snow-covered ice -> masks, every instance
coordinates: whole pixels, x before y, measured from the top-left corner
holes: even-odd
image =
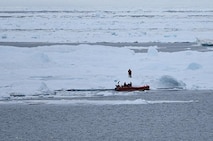
[[[194,42],[198,39],[212,39],[213,35],[213,28],[212,24],[213,18],[213,13],[212,9],[140,9],[124,10],[120,9],[112,10],[99,10],[59,9],[49,9],[16,9],[10,10],[0,9],[0,18],[1,22],[0,29],[0,41],[4,42],[7,41],[21,42],[25,41],[38,42],[108,42],[189,42],[187,41]]]
[[[199,101],[192,100],[182,101],[160,100],[151,100],[153,101],[140,99],[132,100],[84,100],[76,100],[62,99],[60,100],[25,100],[9,101],[0,101],[0,104],[12,104],[14,103],[32,105],[49,104],[62,104],[85,105],[133,105],[150,104],[166,104],[189,103],[197,102]]]
[[[31,48],[24,48],[4,46],[0,46],[0,98],[6,98],[11,96],[38,96],[48,94],[54,94],[54,90],[69,89],[113,89],[118,82],[122,83],[131,81],[135,86],[149,84],[151,89],[168,88],[189,89],[213,89],[212,81],[213,77],[213,69],[211,61],[213,58],[213,52],[200,52],[191,50],[176,52],[160,52],[157,46],[147,46],[142,48],[149,50],[146,52],[137,53],[132,50],[140,48],[135,46],[119,47],[104,46],[104,42],[113,43],[132,43],[155,42],[194,42],[205,39],[212,40],[213,34],[213,28],[212,24],[213,16],[213,11],[210,9],[196,10],[190,9],[186,10],[176,9],[160,9],[150,10],[146,9],[122,10],[46,10],[42,9],[32,10],[20,9],[6,10],[4,9],[0,11],[0,42],[38,42],[61,43],[79,43],[79,45],[62,45],[46,46]],[[133,74],[133,78],[128,78],[127,70],[132,68]],[[90,45],[81,43],[96,43],[101,41],[103,45]]]
[[[183,52],[158,52],[157,47],[149,47],[147,53],[136,53],[130,49],[124,47],[122,48],[96,45],[98,46],[85,45],[73,46],[54,46],[50,46],[31,48],[22,48],[2,46],[0,48],[0,64],[1,76],[0,89],[1,97],[7,97],[14,94],[21,95],[38,95],[51,94],[54,90],[65,89],[113,89],[119,80],[122,83],[131,81],[135,86],[149,84],[151,89],[166,88],[199,89],[213,89],[212,81],[213,75],[212,71],[213,67],[210,62],[213,58],[213,52],[181,51]],[[133,72],[133,78],[128,78],[127,72],[130,67]]]

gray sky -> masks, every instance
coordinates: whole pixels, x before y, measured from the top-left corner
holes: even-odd
[[[92,7],[98,8],[100,7],[123,8],[135,7],[140,8],[190,8],[213,8],[213,0],[0,0],[0,7],[61,7],[80,8],[94,8]]]

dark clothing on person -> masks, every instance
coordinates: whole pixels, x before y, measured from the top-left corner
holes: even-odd
[[[132,72],[129,68],[128,73],[128,75],[131,79],[132,75]]]

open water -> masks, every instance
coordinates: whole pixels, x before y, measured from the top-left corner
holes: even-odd
[[[209,90],[202,91],[174,90],[152,90],[154,91],[142,92],[134,92],[130,94],[105,96],[83,97],[77,97],[62,99],[58,98],[38,99],[38,103],[24,99],[18,100],[13,100],[13,104],[0,104],[0,141],[45,141],[74,141],[85,140],[89,141],[100,140],[114,140],[127,141],[131,140],[160,141],[212,141],[213,137],[213,91]],[[70,101],[71,102],[49,103],[46,101],[62,101]]]

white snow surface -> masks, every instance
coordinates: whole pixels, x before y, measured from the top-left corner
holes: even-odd
[[[113,47],[97,45],[85,45],[76,46],[64,45],[47,46],[31,48],[25,48],[4,46],[0,46],[0,99],[9,97],[14,95],[27,96],[51,94],[54,90],[63,89],[113,89],[118,82],[132,82],[134,86],[146,85],[150,85],[151,89],[168,88],[191,89],[213,89],[212,81],[213,77],[213,66],[211,62],[213,59],[213,52],[207,52],[188,51],[176,52],[158,52],[158,47],[148,47],[147,53],[136,53],[130,49],[139,47]],[[213,9],[142,9],[124,10],[120,9],[112,10],[94,10],[52,9],[0,9],[0,42],[29,42],[74,43],[119,42],[194,42],[198,40],[212,40],[213,34]],[[133,77],[130,79],[127,74],[128,69],[132,69]],[[103,93],[108,95],[108,92]]]
[[[6,9],[0,8],[0,41],[4,42],[6,41],[21,42],[25,41],[32,42],[106,42],[189,42],[187,41],[194,42],[198,39],[212,39],[213,35],[213,9],[130,9],[105,10],[83,9],[49,9],[51,8],[43,9]]]
[[[50,94],[55,90],[64,89],[113,89],[119,80],[120,83],[127,82],[132,82],[134,86],[146,85],[146,84],[150,85],[151,89],[166,88],[177,88],[193,90],[196,89],[200,90],[205,89],[213,89],[212,81],[213,77],[213,65],[210,63],[213,58],[213,52],[181,51],[183,52],[158,52],[157,47],[149,47],[147,53],[136,53],[129,48],[121,47],[120,48],[116,47],[87,45],[67,46],[55,45],[57,46],[48,46],[32,48],[25,48],[2,46],[0,48],[0,93],[1,99],[13,95],[23,95],[28,96]],[[128,78],[127,70],[130,68],[133,74],[132,78]]]

